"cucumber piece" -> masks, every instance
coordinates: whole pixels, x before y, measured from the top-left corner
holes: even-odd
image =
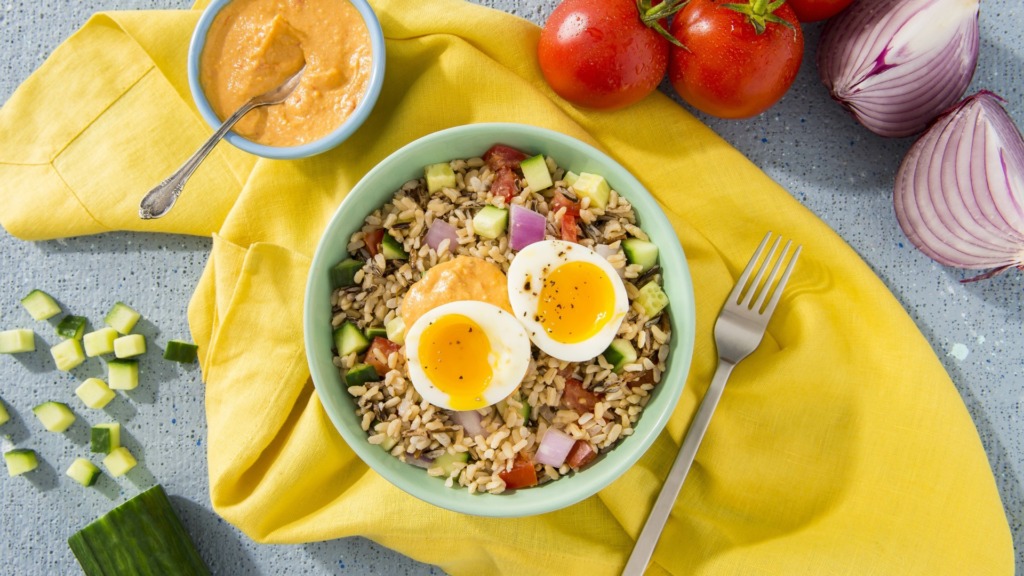
[[[73,339],[67,339],[51,347],[50,351],[58,370],[65,371],[69,371],[83,363],[86,358],[80,340],[72,338]]]
[[[382,239],[382,245],[381,252],[384,256],[386,260],[403,260],[408,259],[408,254],[404,249],[400,242],[390,234],[385,233]]]
[[[615,372],[620,372],[625,365],[636,361],[638,357],[636,350],[632,345],[629,340],[619,338],[613,340],[607,349],[602,354],[607,362],[612,365]]]
[[[54,298],[42,290],[34,289],[22,298],[20,302],[34,320],[46,320],[55,316],[61,312],[61,308]]]
[[[371,341],[376,337],[381,337],[387,339],[387,331],[385,327],[382,326],[368,327],[364,335]]]
[[[543,153],[521,161],[520,166],[527,183],[533,192],[539,192],[552,186],[553,183]]]
[[[377,434],[385,434],[384,440],[379,444],[383,450],[390,452],[390,451],[398,442],[399,438],[392,436],[386,434],[388,426],[387,422],[376,421],[372,428]]]
[[[12,477],[24,474],[33,470],[38,467],[38,460],[35,451],[30,449],[14,449],[3,454],[8,471],[8,475]]]
[[[438,163],[425,166],[424,170],[428,191],[432,193],[443,188],[455,188],[457,183],[456,176],[449,163]]]
[[[145,337],[140,334],[129,334],[115,339],[114,344],[114,351],[115,357],[120,359],[124,358],[128,358],[140,355],[146,352],[146,344]]]
[[[481,237],[493,239],[497,238],[503,234],[506,229],[508,221],[508,210],[496,207],[492,205],[488,205],[479,210],[472,220],[475,233]]]
[[[35,406],[32,410],[43,426],[48,431],[60,433],[65,431],[72,425],[76,418],[74,414],[66,404],[54,401],[48,401]]]
[[[120,437],[121,427],[119,423],[114,422],[110,423],[103,423],[92,426],[90,434],[90,448],[91,452],[108,454],[113,450],[120,447]]]
[[[109,454],[103,459],[103,464],[108,470],[113,477],[119,477],[124,475],[137,465],[137,461],[126,447],[121,446],[111,450]]]
[[[571,171],[567,171],[563,177],[562,180],[565,186],[570,187],[579,179],[579,175]]]
[[[73,479],[84,487],[88,487],[93,486],[96,482],[100,473],[99,468],[89,460],[80,457],[75,459],[66,471],[66,475]]]
[[[0,426],[1,426],[10,420],[10,416],[6,408],[2,402],[0,402]]]
[[[606,180],[602,176],[586,172],[582,172],[572,186],[578,197],[590,197],[591,205],[602,209],[606,207],[610,198],[610,187]]]
[[[83,336],[84,353],[89,357],[93,357],[113,353],[114,351],[114,341],[119,337],[119,333],[114,328],[108,327],[104,327],[88,333]]]
[[[357,386],[369,382],[375,382],[380,381],[381,377],[373,366],[364,363],[360,363],[355,365],[345,374],[345,382],[347,386]]]
[[[74,338],[78,339],[83,337],[87,321],[86,317],[71,315],[67,315],[60,321],[56,327],[56,331],[58,335],[64,338]]]
[[[641,266],[641,273],[648,271],[657,264],[659,250],[656,244],[636,238],[626,238],[621,244],[627,260],[632,264],[637,264]]]
[[[348,287],[356,284],[355,277],[357,272],[362,269],[364,262],[355,259],[349,258],[335,265],[330,271],[333,288]]]
[[[653,318],[663,310],[669,303],[668,298],[662,289],[656,282],[652,281],[640,288],[637,298],[645,313],[648,318]]]
[[[129,334],[141,317],[141,314],[122,302],[116,302],[105,317],[105,323],[116,330],[121,334]]]
[[[197,360],[198,352],[198,345],[178,340],[169,340],[163,355],[164,359],[181,363],[193,363]]]
[[[131,499],[83,528],[68,539],[68,543],[86,576],[106,576],[116,574],[130,574],[136,576],[206,576],[210,573],[173,508],[161,485],[156,485]]]
[[[360,353],[366,350],[369,346],[370,342],[354,323],[346,321],[338,328],[333,333],[334,342],[339,356],[343,357],[353,353]]]
[[[98,378],[88,378],[74,390],[76,394],[88,408],[97,409],[101,409],[116,397],[116,393],[111,390],[104,381]]]
[[[404,322],[401,316],[397,316],[390,321],[385,326],[387,339],[397,344],[402,345],[404,344],[405,333],[406,329]]]
[[[113,359],[108,362],[108,386],[114,390],[131,390],[136,388],[139,382],[138,377],[138,360],[130,359]]]
[[[35,351],[35,337],[34,332],[30,329],[13,329],[0,332],[0,353],[9,354],[28,352]]]
[[[464,464],[468,462],[468,452],[462,452],[454,453],[446,452],[434,459],[432,467],[441,467],[445,477],[450,475],[460,467],[459,464]]]

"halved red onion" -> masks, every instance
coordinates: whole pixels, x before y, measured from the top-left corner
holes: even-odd
[[[425,243],[436,252],[444,239],[450,240],[449,251],[453,253],[458,244],[458,236],[455,228],[447,222],[439,218],[435,218],[428,229],[424,239]]]
[[[929,257],[945,265],[968,269],[992,269],[988,272],[969,280],[988,278],[1013,267],[1024,269],[1024,138],[1001,104],[1002,99],[989,91],[982,91],[965,99],[940,117],[912,146],[897,172],[894,194],[894,204],[897,218],[908,239]]]
[[[512,204],[510,215],[510,235],[509,244],[512,249],[518,251],[533,243],[544,240],[546,227],[546,218],[541,214],[517,204]]]
[[[553,428],[548,428],[541,440],[534,458],[534,462],[559,467],[564,463],[566,458],[575,444],[575,440],[563,431]]]
[[[936,116],[957,102],[969,85],[977,63],[979,44],[978,16],[980,0],[858,0],[826,24],[819,43],[818,60],[819,75],[835,100],[847,108],[860,123],[877,134],[889,137],[909,136],[924,130]]]
[[[451,410],[449,413],[453,422],[462,426],[466,435],[474,437],[485,433],[482,423],[482,417],[476,410],[460,411]]]

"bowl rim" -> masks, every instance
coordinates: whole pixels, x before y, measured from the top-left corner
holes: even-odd
[[[322,153],[339,145],[355,132],[370,115],[380,94],[385,74],[386,53],[382,28],[376,15],[366,0],[347,0],[359,13],[366,25],[369,33],[372,56],[371,71],[364,98],[360,101],[349,117],[330,133],[315,141],[293,146],[274,146],[257,143],[243,137],[232,130],[226,134],[225,139],[239,149],[268,159],[299,159]],[[214,131],[221,126],[222,122],[213,110],[201,86],[199,71],[202,51],[205,45],[206,37],[216,15],[228,4],[235,0],[212,0],[202,13],[190,39],[187,60],[188,84],[195,104],[201,116]]]
[[[640,459],[662,431],[676,408],[691,367],[695,329],[695,307],[688,263],[673,227],[656,201],[633,175],[608,155],[590,145],[559,132],[530,125],[510,123],[479,123],[452,127],[428,134],[404,145],[375,166],[359,180],[333,214],[323,232],[311,262],[303,304],[303,334],[311,377],[326,413],[347,444],[369,468],[406,493],[428,503],[455,512],[488,517],[521,517],[545,513],[571,506],[599,492],[620,477]],[[494,495],[486,493],[469,494],[465,488],[447,488],[439,478],[435,487],[425,482],[426,472],[401,461],[366,441],[367,437],[354,416],[346,420],[345,411],[353,414],[352,401],[341,379],[329,347],[314,344],[330,335],[329,268],[336,263],[327,253],[333,249],[347,252],[347,238],[354,230],[343,228],[346,217],[362,196],[374,198],[371,211],[382,204],[407,180],[390,187],[376,184],[380,179],[396,181],[404,177],[408,157],[422,150],[438,149],[435,162],[460,156],[450,148],[473,137],[489,136],[489,142],[510,144],[519,139],[532,141],[531,147],[547,153],[551,146],[571,147],[603,167],[605,178],[633,204],[643,227],[653,224],[660,236],[670,234],[677,240],[660,247],[670,260],[683,263],[665,270],[665,288],[670,300],[670,319],[673,331],[668,368],[655,394],[665,396],[660,412],[645,412],[632,433],[609,453],[617,456],[611,460],[602,455],[584,471],[543,486]],[[339,248],[337,238],[346,238]],[[365,215],[356,222],[357,230]],[[630,449],[619,451],[628,443]]]

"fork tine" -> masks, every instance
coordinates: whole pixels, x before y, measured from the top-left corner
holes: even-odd
[[[728,302],[735,304],[739,303],[740,297],[754,266],[763,252],[766,245],[771,235],[770,231],[764,238],[748,262],[748,263],[735,285],[728,298]]]
[[[776,286],[773,294],[764,312],[767,317],[771,316],[779,300],[802,249],[802,246],[798,245],[793,253],[792,257]],[[780,257],[779,263],[784,259]]]
[[[742,306],[746,308],[750,309],[752,301],[757,292],[765,273],[775,254],[777,248],[781,239],[781,235],[773,243],[768,253],[763,260],[754,279],[751,283],[746,293]],[[774,275],[774,271],[771,273]]]
[[[772,292],[771,288],[781,265],[790,249],[793,241],[787,241],[774,265],[766,279],[764,284],[761,288],[757,301],[750,309],[756,311],[760,311],[768,294]],[[767,266],[768,259],[766,258],[764,266]],[[774,256],[774,251],[768,257]],[[776,244],[782,239],[780,237]]]

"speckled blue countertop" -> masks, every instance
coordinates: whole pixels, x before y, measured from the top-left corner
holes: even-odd
[[[208,494],[203,390],[197,365],[174,365],[151,353],[142,360],[149,384],[119,398],[100,416],[78,410],[79,421],[64,435],[44,433],[31,413],[31,407],[58,394],[71,398],[77,382],[72,375],[51,370],[49,355],[0,356],[0,397],[14,418],[0,429],[3,452],[13,445],[30,444],[40,455],[40,469],[26,477],[10,479],[0,473],[0,572],[12,574],[74,574],[78,567],[65,541],[72,532],[157,481],[164,485],[209,567],[218,574],[441,574],[440,569],[417,563],[361,538],[291,546],[257,545],[212,512]],[[808,51],[798,79],[783,101],[759,117],[738,122],[701,117],[844,238],[885,282],[919,326],[952,377],[976,425],[985,448],[1013,531],[1019,573],[1024,573],[1024,417],[1024,272],[1012,271],[989,281],[962,285],[968,273],[940,266],[916,251],[899,229],[892,208],[892,182],[911,139],[885,140],[863,129],[832,102],[818,79],[814,59],[821,25],[804,27]],[[85,316],[97,326],[115,298],[140,310],[145,319],[137,330],[161,350],[169,339],[189,339],[185,308],[206,262],[211,240],[194,237],[121,233],[26,244],[0,230],[0,328],[25,323],[19,298],[35,287],[57,296],[66,311]],[[95,11],[189,7],[190,0],[0,0],[0,98],[1,102]],[[969,94],[983,87],[1002,95],[1016,124],[1024,127],[1024,9],[1018,0],[985,0],[981,8],[981,55]],[[105,474],[94,490],[84,490],[63,474],[70,460],[88,450],[88,424],[108,418],[123,422],[126,444],[142,463],[137,470],[116,481]],[[493,1],[481,2],[542,24],[558,2],[554,0]],[[57,335],[37,329],[37,346],[54,343]]]

